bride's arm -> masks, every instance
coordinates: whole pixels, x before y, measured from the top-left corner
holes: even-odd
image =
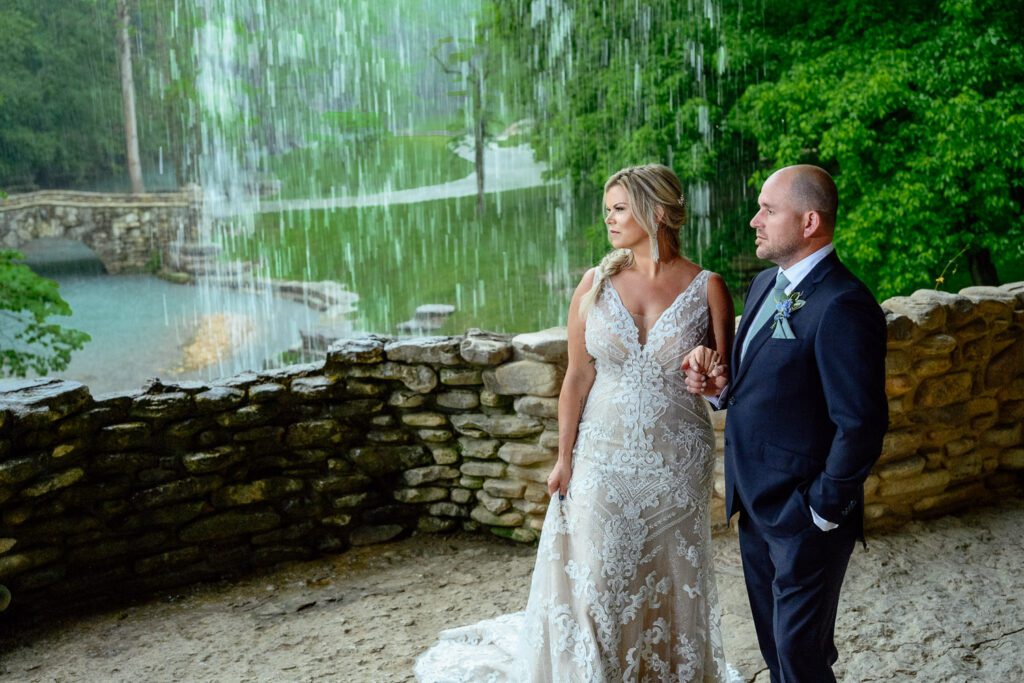
[[[584,276],[574,293],[569,309],[567,325],[568,347],[568,366],[561,388],[558,405],[558,415],[559,433],[557,462],[547,480],[549,494],[554,495],[556,489],[561,497],[565,496],[572,472],[572,452],[576,441],[580,419],[596,375],[594,360],[587,351],[585,343],[585,322],[579,317],[580,301],[593,285],[594,271],[590,270]]]
[[[727,364],[731,354],[735,331],[735,317],[732,298],[724,281],[718,274],[713,274],[708,281],[707,297],[710,316],[708,339],[710,347],[698,346],[688,353],[682,364],[681,370],[685,373],[685,382],[690,392],[704,395],[712,400],[721,395],[729,383],[730,373]]]

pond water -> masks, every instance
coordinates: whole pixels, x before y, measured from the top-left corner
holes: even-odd
[[[206,289],[170,283],[148,275],[103,276],[57,276],[61,294],[75,312],[69,317],[54,317],[53,322],[87,332],[92,338],[81,351],[75,352],[67,370],[50,375],[81,382],[89,386],[93,394],[136,388],[154,376],[164,380],[207,380],[263,367],[268,361],[285,350],[300,344],[300,330],[316,326],[318,313],[301,303],[226,289]],[[203,301],[212,296],[216,302]]]

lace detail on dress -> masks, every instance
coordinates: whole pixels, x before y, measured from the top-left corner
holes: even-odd
[[[465,681],[712,682],[729,681],[723,650],[710,542],[709,504],[713,478],[713,433],[704,399],[686,392],[680,367],[684,354],[707,339],[709,321],[706,294],[708,272],[703,270],[648,331],[646,344],[639,344],[639,332],[610,281],[606,282],[588,317],[585,336],[587,350],[596,360],[596,377],[585,407],[573,455],[573,474],[565,500],[553,499],[547,510],[526,612],[443,633],[442,641],[417,660],[416,677],[425,682]],[[514,645],[495,631],[518,627]],[[485,646],[465,651],[469,631]],[[500,641],[511,647],[501,655],[493,644]]]

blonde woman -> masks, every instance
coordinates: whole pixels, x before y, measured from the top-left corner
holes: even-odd
[[[614,250],[584,276],[571,301],[568,322],[569,362],[559,401],[559,458],[547,481],[552,498],[544,524],[526,611],[443,633],[442,641],[416,662],[420,681],[726,681],[728,677],[722,646],[710,542],[709,506],[713,479],[713,433],[704,399],[687,391],[683,369],[691,364],[708,370],[712,382],[728,382],[728,368],[717,360],[730,357],[733,323],[731,298],[723,280],[680,254],[679,231],[686,215],[679,179],[668,167],[654,164],[623,169],[608,178],[604,194],[608,238]]]

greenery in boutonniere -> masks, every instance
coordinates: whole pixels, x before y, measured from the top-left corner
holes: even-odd
[[[771,328],[774,332],[772,338],[796,339],[788,322],[793,313],[804,306],[805,301],[800,298],[801,293],[795,291],[784,297],[776,300],[776,310]]]

